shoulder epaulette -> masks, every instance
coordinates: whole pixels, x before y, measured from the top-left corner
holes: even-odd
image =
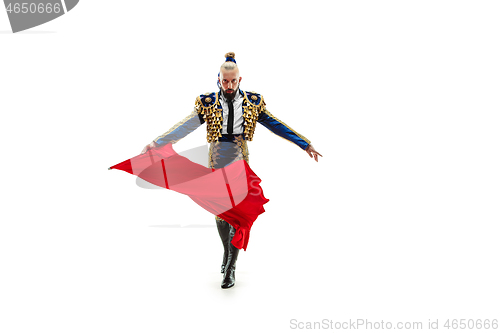
[[[263,99],[261,95],[253,91],[250,92],[246,91],[244,92],[246,100],[255,106],[260,106],[262,103],[263,105]]]
[[[203,118],[207,124],[207,142],[214,142],[219,140],[217,139],[223,135],[221,135],[222,123],[222,117],[221,110],[218,110],[218,93],[213,92],[199,95],[196,99],[195,106],[196,111],[201,114]]]
[[[216,107],[216,105],[218,97],[216,93],[214,92],[202,94],[196,97],[195,106],[196,111],[201,114],[205,115],[213,111]]]
[[[259,117],[260,113],[265,110],[265,104],[263,96],[253,91],[250,92],[246,91],[244,93],[244,98],[247,105],[243,107],[243,114],[245,121],[245,128],[244,132],[246,140],[252,140],[255,129],[256,123]]]
[[[216,93],[214,92],[207,92],[209,93],[202,94],[198,97],[202,105],[202,106],[207,108],[212,106],[215,104],[216,100]]]

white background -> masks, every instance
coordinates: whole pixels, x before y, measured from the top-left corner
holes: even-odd
[[[6,12],[0,11],[1,202],[0,259],[0,332],[29,332],[283,332],[296,331],[291,322],[367,320],[374,322],[423,321],[439,319],[441,329],[446,319],[500,319],[498,254],[500,181],[499,143],[500,5],[495,1],[195,1],[82,1],[66,15],[30,30],[12,35]],[[213,217],[185,196],[166,190],[149,190],[137,187],[135,176],[108,167],[139,154],[142,148],[192,111],[196,95],[215,90],[218,70],[229,50],[235,52],[242,79],[241,89],[261,92],[271,113],[311,140],[323,157],[318,164],[303,151],[257,124],[254,141],[249,142],[250,162],[269,201],[254,225],[247,252],[240,251],[234,289],[220,289],[222,248]],[[203,126],[174,146],[177,152],[206,142]]]

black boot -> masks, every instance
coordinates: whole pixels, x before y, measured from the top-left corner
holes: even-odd
[[[227,222],[220,218],[216,217],[216,221],[217,227],[224,249],[223,259],[221,267],[221,273],[224,273],[225,267],[227,261],[228,255],[228,245],[230,241],[229,234],[230,230],[230,226]]]
[[[225,267],[223,279],[221,286],[221,288],[225,289],[233,287],[235,283],[235,271],[236,263],[239,251],[240,250],[230,243],[235,233],[235,228],[230,225],[230,230],[228,244],[228,254],[227,263]]]

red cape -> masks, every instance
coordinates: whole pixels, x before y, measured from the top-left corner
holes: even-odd
[[[260,185],[261,180],[251,169],[246,161],[242,160],[236,161],[223,168],[217,169],[207,168],[191,161],[175,152],[170,144],[150,149],[146,154],[141,154],[113,166],[109,169],[117,169],[125,171],[153,184],[162,187],[187,195],[195,202],[203,208],[226,221],[236,229],[232,242],[235,247],[246,250],[252,225],[259,215],[265,212],[263,205],[269,201],[264,196]]]

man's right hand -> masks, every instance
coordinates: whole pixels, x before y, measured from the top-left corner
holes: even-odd
[[[141,153],[142,154],[146,153],[148,151],[153,148],[155,148],[159,146],[154,140],[153,142],[152,142],[146,146],[144,148]]]

